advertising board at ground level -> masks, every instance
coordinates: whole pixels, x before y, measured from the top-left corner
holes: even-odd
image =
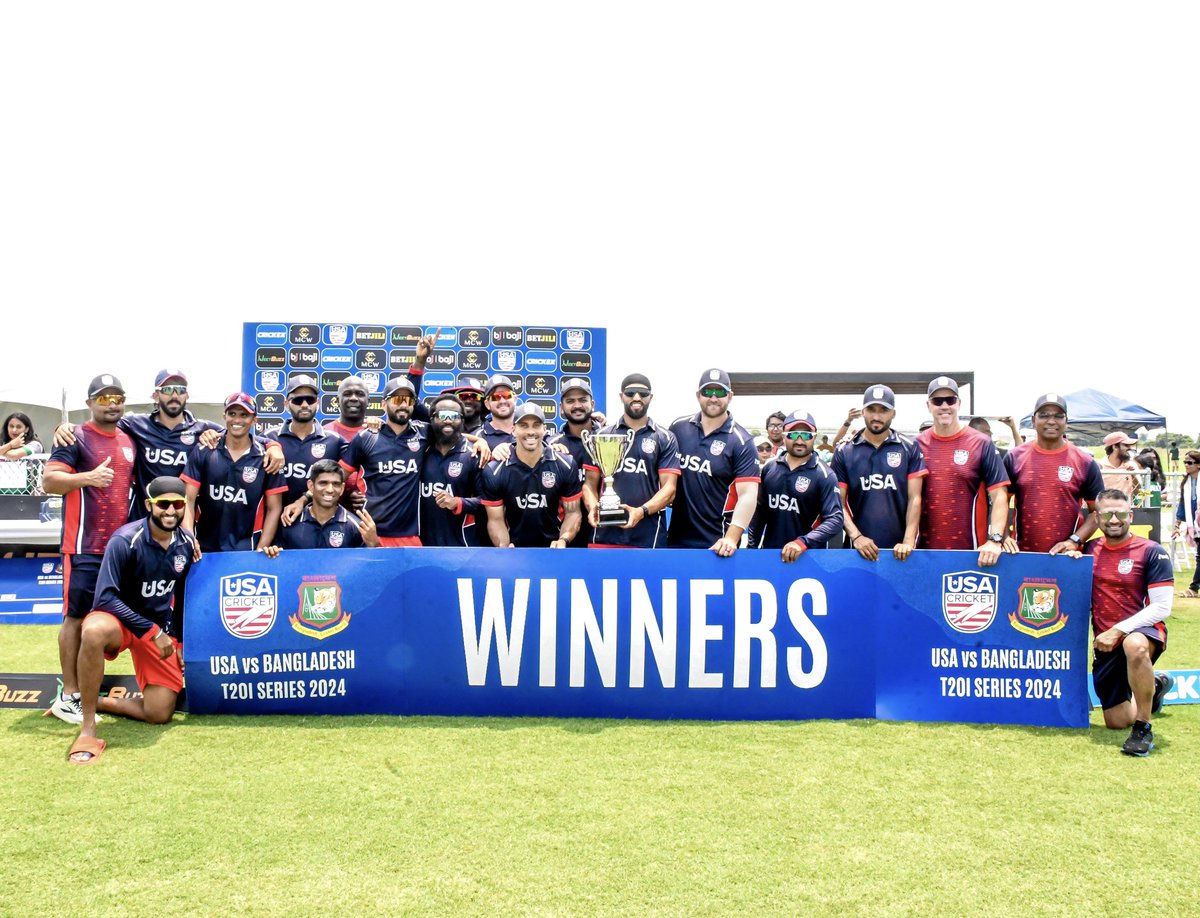
[[[1088,722],[1087,665],[1091,561],[1032,554],[1005,556],[996,568],[979,569],[975,552],[917,552],[904,563],[887,556],[873,564],[848,551],[813,551],[785,566],[774,552],[744,551],[726,560],[704,551],[621,552],[428,548],[290,552],[273,561],[254,553],[209,554],[192,572],[188,582],[185,657],[192,713],[398,714],[740,719],[879,718],[1085,727]]]

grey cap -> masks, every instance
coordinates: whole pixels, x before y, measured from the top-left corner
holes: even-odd
[[[312,388],[318,395],[320,391],[318,383],[314,377],[306,375],[297,375],[290,380],[285,393],[289,396],[298,389],[303,388]]]
[[[1065,397],[1057,393],[1050,392],[1039,396],[1035,403],[1034,410],[1035,413],[1045,405],[1050,404],[1062,408],[1063,412],[1069,414],[1069,412]]]
[[[113,375],[109,374],[101,374],[96,377],[89,383],[88,390],[88,398],[90,399],[107,390],[115,390],[122,394],[126,393],[119,379]]]
[[[537,404],[530,402],[522,402],[516,409],[514,413],[513,420],[514,425],[527,417],[534,417],[542,423],[545,424],[545,416],[543,411]]]
[[[488,378],[484,391],[484,395],[485,399],[489,397],[494,390],[500,388],[505,388],[514,389],[511,379],[507,376],[502,374],[495,374]]]
[[[589,397],[593,397],[593,392],[589,383],[584,379],[577,377],[572,377],[563,381],[560,392],[560,397],[565,396],[567,392],[573,389],[579,389],[585,392]]]
[[[931,380],[927,389],[927,396],[932,396],[934,392],[940,389],[950,389],[957,397],[959,394],[959,388],[958,384],[953,378],[946,376],[939,376]]]
[[[385,399],[389,398],[401,391],[406,391],[412,394],[415,399],[416,393],[415,387],[412,382],[406,375],[391,378],[386,385],[383,395]]]

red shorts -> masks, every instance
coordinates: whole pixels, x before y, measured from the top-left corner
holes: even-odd
[[[114,660],[122,652],[128,650],[133,662],[136,681],[143,692],[147,685],[162,686],[178,694],[183,689],[183,672],[180,664],[182,649],[180,642],[172,638],[177,652],[165,660],[161,659],[157,648],[152,640],[137,639],[119,619],[107,612],[100,610],[93,610],[89,615],[100,615],[107,616],[120,627],[122,643],[115,653],[105,653],[106,660]]]
[[[422,543],[419,536],[397,537],[389,537],[379,536],[380,547],[386,548],[407,547],[421,547]]]

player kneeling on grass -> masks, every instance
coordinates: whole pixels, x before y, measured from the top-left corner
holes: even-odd
[[[277,558],[283,549],[312,549],[369,547],[378,548],[380,544],[374,521],[364,508],[353,514],[340,504],[345,488],[346,473],[342,466],[333,460],[323,459],[310,465],[307,484],[307,496],[309,503],[295,522],[280,531],[276,544],[260,549],[271,558]]]
[[[1155,673],[1152,666],[1166,647],[1167,631],[1164,622],[1171,612],[1174,581],[1173,567],[1166,551],[1157,543],[1130,533],[1132,510],[1129,496],[1117,489],[1107,489],[1097,495],[1096,511],[1104,538],[1089,541],[1083,549],[1066,552],[1075,559],[1087,553],[1093,556],[1092,618],[1094,637],[1093,682],[1108,729],[1133,728],[1121,751],[1132,756],[1146,756],[1154,746],[1150,717],[1161,709],[1164,697],[1174,682],[1167,673]]]
[[[95,608],[84,618],[78,664],[83,720],[80,734],[71,748],[68,760],[74,764],[93,764],[105,750],[105,742],[96,737],[96,710],[162,725],[171,720],[183,681],[181,658],[184,581],[197,553],[194,536],[181,527],[186,505],[186,487],[179,477],[158,477],[147,487],[148,518],[124,525],[113,534],[104,553],[97,584]],[[98,698],[106,659],[114,660],[124,649],[130,652],[142,698]]]

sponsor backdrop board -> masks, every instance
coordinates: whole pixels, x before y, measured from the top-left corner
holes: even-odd
[[[0,559],[0,623],[21,624],[60,624],[62,617],[63,582],[63,566],[61,557],[47,558],[22,558]]]
[[[191,711],[201,713],[528,715],[719,719],[883,718],[1085,727],[1088,722],[1087,665],[1091,561],[1027,554],[1004,557],[992,571],[979,571],[975,552],[917,552],[903,564],[888,556],[873,565],[851,551],[813,551],[787,566],[772,552],[743,551],[727,561],[701,550],[622,552],[424,548],[286,552],[275,562],[255,553],[208,554],[188,580],[185,655]]]
[[[437,332],[437,325],[330,324],[312,323],[244,323],[242,389],[256,398],[259,432],[279,428],[285,416],[285,389],[290,376],[304,374],[316,377],[321,387],[320,420],[331,419],[338,416],[337,383],[353,373],[365,378],[370,395],[369,414],[383,415],[382,393],[390,375],[405,373],[415,359],[415,345],[421,336]],[[493,326],[442,327],[435,350],[428,362],[421,395],[428,395],[500,372],[510,377],[519,398],[541,405],[549,425],[557,430],[559,388],[563,378],[582,377],[592,384],[598,410],[606,410],[606,329],[578,327]]]

